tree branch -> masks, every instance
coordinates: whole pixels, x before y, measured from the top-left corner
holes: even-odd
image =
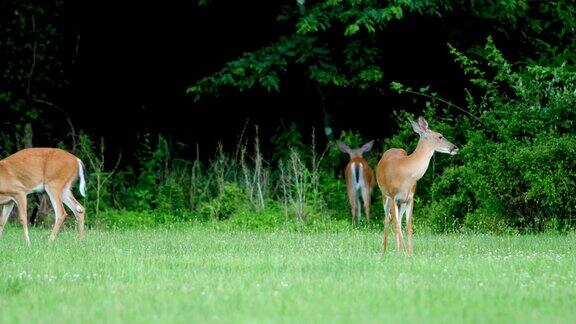
[[[28,74],[27,79],[26,96],[29,97],[31,89],[31,82],[35,67],[36,63],[37,39],[36,41],[36,30],[35,17],[36,16],[32,15],[32,32],[34,36],[33,35],[34,42],[33,40],[32,58],[32,62],[29,73]]]

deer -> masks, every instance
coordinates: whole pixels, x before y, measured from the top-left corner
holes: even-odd
[[[428,128],[428,123],[423,117],[419,117],[417,122],[410,120],[413,129],[420,137],[416,148],[409,156],[404,149],[392,148],[384,152],[377,165],[376,172],[376,179],[382,195],[382,201],[384,209],[384,225],[383,248],[385,253],[387,246],[387,238],[390,220],[394,223],[396,235],[396,252],[405,251],[402,229],[403,214],[406,214],[407,240],[407,255],[413,255],[413,207],[417,181],[423,177],[435,152],[444,153],[454,155],[459,151],[458,147],[446,139],[443,135]]]
[[[84,172],[85,168],[81,160],[69,152],[55,148],[26,148],[0,160],[0,237],[2,236],[3,230],[9,216],[14,206],[18,208],[18,215],[23,228],[25,243],[30,244],[28,229],[27,204],[27,194],[45,191],[48,195],[55,214],[55,223],[48,241],[54,241],[67,215],[63,203],[72,211],[76,219],[80,240],[84,235],[84,226],[85,212],[84,208],[75,198],[71,189],[74,182],[80,177],[79,189],[82,196],[86,197],[85,189],[86,183]]]
[[[341,151],[349,154],[350,159],[345,168],[345,177],[348,197],[351,208],[352,218],[353,225],[357,225],[359,218],[361,218],[361,210],[360,197],[361,195],[366,215],[367,223],[370,224],[370,215],[371,193],[375,184],[373,171],[367,162],[363,157],[363,154],[371,150],[374,142],[373,140],[354,150],[340,140],[337,145]]]

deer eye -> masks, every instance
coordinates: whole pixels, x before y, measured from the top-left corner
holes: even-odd
[[[438,138],[438,139],[442,139],[443,137],[441,134]]]

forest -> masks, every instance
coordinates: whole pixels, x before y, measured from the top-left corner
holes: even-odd
[[[141,226],[178,221],[228,219],[249,226],[277,226],[292,218],[297,227],[310,222],[349,219],[343,174],[346,158],[333,143],[339,139],[354,147],[374,138],[377,144],[368,157],[373,168],[385,149],[397,147],[412,151],[417,141],[408,121],[422,115],[462,149],[455,158],[434,157],[433,167],[419,183],[415,221],[440,232],[468,229],[488,232],[562,230],[574,227],[575,198],[574,129],[576,88],[575,75],[575,5],[570,1],[535,3],[521,1],[479,2],[456,1],[321,1],[247,6],[211,0],[159,11],[142,4],[137,18],[126,17],[134,8],[128,6],[107,14],[104,6],[84,9],[63,1],[43,2],[6,1],[2,7],[0,58],[3,63],[0,98],[5,114],[0,142],[3,157],[29,146],[57,146],[72,151],[87,163],[89,176],[88,221],[95,226]],[[92,15],[108,15],[109,25],[98,27]],[[211,31],[213,36],[186,31],[201,27]],[[166,26],[156,28],[146,24],[146,18]],[[170,23],[171,10],[181,10]],[[228,42],[217,38],[229,31]]]
[[[4,157],[25,147],[48,146],[68,149],[86,163],[89,176],[87,206],[91,226],[143,226],[184,221],[227,220],[249,226],[304,226],[309,223],[350,220],[343,172],[348,157],[337,150],[337,139],[353,147],[373,139],[377,143],[367,157],[373,168],[386,148],[399,147],[411,152],[418,141],[408,122],[420,116],[462,149],[455,157],[434,156],[431,168],[419,183],[415,212],[417,225],[437,231],[524,232],[572,229],[575,223],[575,114],[576,108],[575,4],[571,1],[534,2],[528,1],[310,1],[234,4],[218,1],[203,1],[158,9],[151,5],[125,6],[109,13],[106,4],[85,7],[64,1],[7,1],[2,3],[0,58],[1,62],[0,101],[4,112],[0,149]],[[379,203],[373,208],[376,218],[383,216]]]

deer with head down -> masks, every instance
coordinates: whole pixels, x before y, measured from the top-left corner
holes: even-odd
[[[371,150],[374,141],[370,141],[359,148],[353,149],[339,140],[338,145],[340,150],[345,153],[349,153],[350,159],[345,169],[345,175],[348,197],[351,208],[353,224],[357,224],[359,219],[361,216],[361,210],[360,198],[361,196],[366,214],[367,223],[370,224],[370,214],[371,194],[374,183],[374,175],[372,170],[365,159],[363,158],[363,154]]]
[[[72,154],[60,149],[52,148],[28,148],[17,152],[0,161],[0,236],[2,235],[3,229],[14,206],[17,207],[20,221],[23,227],[25,242],[30,243],[28,229],[27,206],[27,194],[45,191],[49,196],[55,215],[55,223],[49,239],[54,241],[67,215],[63,203],[74,213],[77,222],[79,235],[82,239],[84,232],[84,223],[85,215],[84,208],[74,197],[71,189],[75,179],[80,178],[80,193],[85,197],[85,185],[84,166],[81,160]]]
[[[403,215],[406,215],[407,238],[408,244],[407,251],[409,255],[413,254],[412,240],[413,236],[413,220],[412,216],[416,183],[425,173],[432,157],[435,152],[445,153],[454,155],[458,152],[458,148],[439,133],[428,128],[428,122],[420,116],[418,122],[410,121],[414,131],[421,136],[414,152],[409,156],[405,150],[397,148],[392,148],[384,152],[377,166],[376,173],[377,182],[381,191],[385,214],[384,219],[384,228],[383,247],[385,252],[387,245],[387,238],[389,223],[391,219],[395,225],[396,237],[396,251],[404,250],[404,241],[402,231],[402,223]]]

